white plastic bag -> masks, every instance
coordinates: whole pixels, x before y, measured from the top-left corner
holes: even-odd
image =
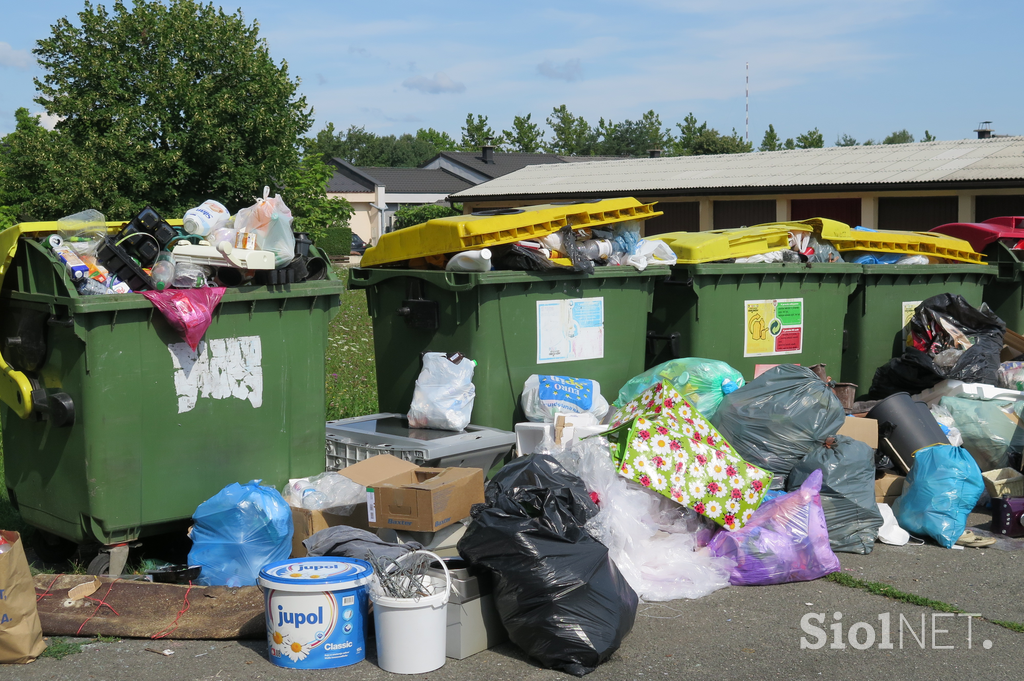
[[[295,244],[294,234],[291,227],[292,219],[291,211],[278,194],[269,199],[269,187],[265,186],[262,199],[256,199],[256,204],[238,211],[235,221],[235,228],[240,233],[252,233],[256,235],[257,247],[261,250],[269,250],[275,254],[275,266],[279,268],[291,262],[295,256],[294,244]]]
[[[423,367],[416,381],[413,398],[408,417],[410,427],[462,431],[470,424],[475,394],[475,387],[472,382],[474,371],[474,363],[459,352],[449,356],[439,352],[428,352],[423,355]]]
[[[329,510],[335,511],[340,515],[349,515],[352,507],[366,500],[366,488],[334,470],[309,477],[289,480],[285,488],[283,496],[290,506],[320,511]]]
[[[556,413],[590,413],[600,422],[608,412],[609,404],[602,394],[599,382],[589,379],[533,374],[525,381],[521,401],[524,414],[529,421],[553,423]]]

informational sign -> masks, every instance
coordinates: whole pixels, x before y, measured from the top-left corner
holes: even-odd
[[[796,299],[756,300],[744,302],[744,357],[754,357],[793,354],[802,353],[804,316],[803,298]]]
[[[580,299],[537,301],[537,364],[604,358],[604,302],[602,297]]]

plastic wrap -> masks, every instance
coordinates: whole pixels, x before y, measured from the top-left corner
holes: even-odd
[[[599,382],[594,380],[560,376],[533,374],[526,379],[521,399],[521,405],[525,416],[529,421],[553,423],[557,413],[592,414],[599,422],[608,413],[609,404],[602,394]]]
[[[161,291],[147,291],[141,292],[164,316],[177,333],[186,341],[193,351],[197,351],[199,342],[212,322],[212,314],[226,290],[222,286],[196,289],[173,289]]]
[[[488,569],[493,575],[495,606],[511,640],[544,667],[558,669],[579,677],[592,671],[615,652],[634,624],[638,597],[609,557],[608,549],[589,534],[583,525],[598,512],[582,481],[568,472],[550,456],[530,455],[507,464],[486,487],[487,504],[474,507],[473,520],[457,547],[461,556],[475,566]]]
[[[339,515],[349,515],[355,505],[366,502],[366,488],[333,470],[310,477],[290,480],[285,487],[283,497],[290,506],[321,511],[330,510]]]
[[[814,470],[796,491],[764,502],[744,527],[731,532],[721,531],[712,538],[709,547],[716,556],[729,558],[737,564],[730,576],[730,584],[754,586],[813,580],[839,570],[841,565],[830,547],[827,528],[819,493],[822,477],[820,470]]]
[[[937,445],[919,450],[915,455],[915,462],[906,478],[901,496],[893,503],[893,512],[900,526],[913,535],[927,535],[946,548],[951,548],[964,532],[968,515],[978,502],[984,489],[981,471],[967,450],[949,445]]]
[[[962,433],[956,425],[955,419],[947,408],[939,405],[932,405],[929,408],[932,415],[947,438],[950,444],[959,447],[963,447],[963,440]]]
[[[995,400],[978,400],[947,396],[940,399],[939,405],[948,411],[960,432],[964,447],[972,456],[982,472],[1007,467],[1012,454],[1024,451],[1024,430],[1019,421],[1024,403]]]
[[[1010,362],[1002,362],[997,371],[997,387],[1013,390],[1020,391],[1024,390],[1024,362],[1016,361]]]
[[[618,396],[613,405],[617,409],[633,400],[650,387],[667,380],[695,407],[707,418],[713,417],[724,396],[745,385],[745,381],[740,373],[724,362],[701,358],[681,358],[667,361],[652,368],[628,381],[620,390]]]
[[[751,463],[775,473],[770,489],[785,489],[787,476],[795,464],[823,444],[843,426],[846,412],[829,387],[807,368],[794,365],[779,365],[767,371],[741,388],[725,396],[711,422],[742,458]]]
[[[295,256],[295,238],[291,227],[292,219],[291,211],[279,194],[269,198],[269,187],[264,187],[263,197],[256,200],[255,205],[239,210],[236,215],[234,226],[239,233],[255,233],[258,249],[272,251],[275,255],[275,266],[279,268],[291,262]]]
[[[821,470],[823,477],[820,494],[832,551],[865,554],[871,553],[883,520],[875,500],[875,450],[864,443],[839,434],[830,448],[820,447],[794,466],[788,480],[788,489],[793,492],[816,470]]]
[[[427,428],[456,431],[462,431],[470,424],[475,396],[475,387],[472,381],[475,368],[473,362],[459,353],[450,356],[439,352],[428,352],[423,355],[423,367],[416,381],[408,418],[410,428]]]
[[[201,565],[202,571],[197,583],[202,585],[255,586],[260,569],[269,563],[290,557],[293,526],[290,508],[280,493],[272,487],[260,485],[257,479],[244,485],[237,483],[229,485],[199,506],[193,515],[194,524],[191,532],[192,548],[188,557],[188,565]]]

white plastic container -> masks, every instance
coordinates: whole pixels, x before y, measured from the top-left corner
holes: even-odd
[[[229,212],[224,205],[214,200],[207,200],[197,207],[186,211],[183,217],[183,227],[187,232],[203,236],[209,235],[215,230],[226,225],[230,216]]]
[[[453,255],[446,265],[446,271],[461,272],[486,272],[491,270],[491,251],[485,248],[484,249],[461,252]]]
[[[447,608],[451,586],[451,575],[443,560],[434,553],[426,551],[413,551],[398,559],[399,564],[417,555],[428,555],[442,565],[445,575],[444,582],[436,577],[431,577],[434,587],[434,594],[416,599],[393,598],[383,595],[376,577],[369,596],[373,603],[377,647],[378,665],[386,671],[399,674],[420,674],[430,672],[443,666],[446,659]]]

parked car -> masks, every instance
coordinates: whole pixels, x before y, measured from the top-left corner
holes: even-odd
[[[353,232],[350,250],[350,255],[362,256],[369,245],[357,234]]]

